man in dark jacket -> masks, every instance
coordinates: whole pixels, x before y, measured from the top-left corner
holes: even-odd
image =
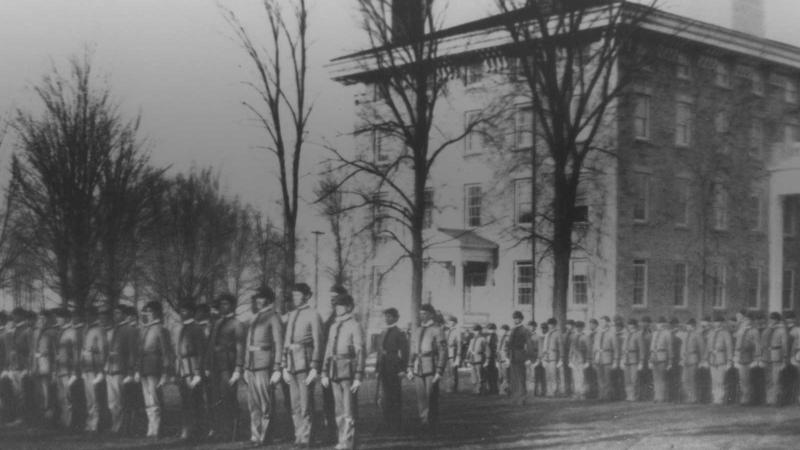
[[[140,353],[139,368],[136,378],[141,380],[146,412],[148,419],[147,437],[157,438],[160,432],[162,403],[159,391],[167,382],[168,376],[172,373],[174,357],[173,349],[169,333],[163,325],[163,310],[161,304],[156,301],[151,301],[143,308],[145,327],[141,332],[140,343]]]
[[[123,393],[124,385],[132,383],[135,372],[138,342],[138,333],[130,320],[126,310],[126,306],[116,305],[113,310],[113,319],[107,326],[105,331],[108,344],[107,358],[105,364],[107,397],[111,418],[111,425],[110,432],[119,433],[121,429],[123,420],[123,410],[131,406],[125,404]]]
[[[378,340],[377,359],[376,369],[380,390],[377,397],[380,408],[381,407],[386,425],[395,430],[400,428],[402,413],[401,377],[403,376],[408,360],[408,342],[405,334],[396,326],[399,316],[398,311],[394,308],[389,308],[383,311],[386,327],[382,332]]]
[[[214,324],[209,341],[207,359],[212,387],[212,409],[213,433],[224,437],[233,432],[233,426],[238,416],[238,405],[236,383],[241,380],[244,362],[244,325],[235,317],[236,303],[236,298],[231,294],[226,293],[219,296],[217,300],[221,316]]]
[[[509,362],[509,383],[513,404],[524,405],[526,398],[526,368],[525,363],[528,359],[530,352],[528,349],[529,337],[528,331],[523,324],[523,314],[519,311],[515,311],[512,316],[514,325],[510,330],[508,334],[506,347],[507,351],[507,359]]]
[[[185,440],[200,438],[202,430],[201,426],[205,412],[203,389],[206,348],[206,338],[202,327],[194,320],[195,312],[195,307],[192,299],[184,299],[180,305],[178,311],[182,321],[176,347],[178,383],[181,400],[183,424],[180,439]]]

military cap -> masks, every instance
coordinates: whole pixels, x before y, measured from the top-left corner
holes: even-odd
[[[391,307],[384,310],[383,311],[383,315],[388,315],[392,317],[397,318],[399,317],[399,313],[397,309],[393,307]]]
[[[503,330],[508,331],[510,330],[510,326],[506,324],[504,324],[499,327]]]
[[[695,318],[689,318],[686,323],[687,323],[687,325],[695,326],[696,325],[696,321]]]
[[[611,322],[611,320],[609,316],[603,316],[599,319],[606,322]]]
[[[678,325],[680,323],[677,317],[671,317],[670,321],[668,322],[672,325]]]
[[[579,320],[575,322],[575,327],[578,329],[582,329],[585,327],[585,323],[584,322]]]
[[[657,323],[661,324],[665,324],[667,323],[667,319],[663,316],[661,316],[657,319]]]
[[[426,312],[435,316],[436,312],[434,308],[431,304],[423,304],[420,308],[420,312]]]
[[[206,303],[202,303],[197,305],[196,306],[195,314],[201,314],[209,315],[210,313],[210,308],[208,304]]]
[[[627,323],[630,325],[636,326],[638,325],[638,321],[634,318],[630,318]]]
[[[707,316],[704,316],[702,320],[706,322],[711,322],[712,320],[711,316],[705,315]]]
[[[313,294],[312,293],[311,289],[308,284],[304,283],[297,283],[293,285],[292,291],[294,292],[298,292],[302,293],[304,297],[309,297]]]
[[[652,323],[652,321],[650,317],[648,316],[643,316],[641,320],[642,323]]]
[[[233,294],[225,292],[217,296],[216,300],[217,306],[222,302],[226,302],[230,303],[231,307],[235,309],[237,305],[237,299]]]
[[[565,323],[567,324],[565,325],[573,326],[575,325],[575,321],[572,319],[568,319]]]
[[[486,328],[490,330],[496,330],[497,328],[496,324],[492,323],[488,323],[490,324],[487,324]]]
[[[337,306],[354,307],[354,300],[352,296],[348,294],[338,294],[333,300],[333,304]]]
[[[190,314],[194,315],[196,312],[196,307],[194,301],[193,301],[189,299],[184,299],[179,306],[179,309],[183,309],[187,310]]]
[[[519,311],[514,311],[512,315],[512,318],[515,319],[520,319],[520,320],[524,319],[524,318],[523,314]]]
[[[549,318],[547,322],[548,325],[557,325],[558,322],[557,319],[553,318]]]
[[[335,293],[338,295],[341,294],[346,294],[349,292],[341,285],[339,284],[335,284],[330,288],[330,292]]]
[[[589,321],[590,324],[593,324],[598,325],[598,323],[597,319],[593,318],[592,317]]]
[[[251,297],[252,300],[259,299],[265,299],[267,305],[274,303],[275,299],[275,294],[273,289],[267,285],[261,285],[255,292]]]
[[[150,310],[153,314],[157,315],[161,315],[163,312],[163,308],[160,302],[156,301],[150,301],[144,306],[144,310]]]
[[[772,320],[778,321],[782,320],[782,317],[780,313],[778,312],[773,312],[769,314],[769,318]]]
[[[537,322],[533,320],[531,320],[526,324],[529,326],[533,327],[537,327]]]
[[[21,307],[15,307],[12,311],[12,316],[16,318],[22,318],[26,316],[26,310]]]
[[[482,331],[482,326],[479,324],[474,324],[472,328],[472,330],[478,332]]]

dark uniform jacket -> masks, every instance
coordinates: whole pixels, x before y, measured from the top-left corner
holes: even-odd
[[[18,371],[30,370],[33,341],[32,343],[32,328],[25,322],[17,325],[10,336],[11,347],[7,353],[8,359],[8,369]]]
[[[558,362],[561,358],[561,351],[563,350],[562,339],[562,335],[560,331],[556,329],[552,329],[547,332],[547,334],[542,337],[542,346],[540,349],[540,357],[545,362]]]
[[[644,363],[646,353],[644,347],[645,345],[641,330],[637,330],[625,333],[621,350],[621,365],[638,365]]]
[[[789,337],[786,328],[782,323],[766,328],[761,336],[761,347],[760,362],[767,364],[782,364],[788,362],[789,354]]]
[[[408,369],[413,371],[414,375],[423,376],[433,375],[437,373],[441,376],[443,374],[447,361],[447,344],[443,333],[441,327],[431,321],[423,324],[412,333],[411,339],[409,365]]]
[[[377,360],[376,370],[380,375],[388,377],[395,376],[406,369],[408,362],[409,352],[408,341],[404,332],[399,329],[396,325],[391,325],[382,331],[378,339]]]
[[[653,334],[650,349],[650,357],[649,362],[651,366],[656,363],[672,364],[674,357],[674,349],[673,334],[671,330],[665,329],[657,329]]]
[[[323,370],[333,381],[352,380],[362,380],[365,371],[366,353],[365,343],[360,325],[350,313],[338,317],[330,330],[324,360]]]
[[[275,311],[272,305],[258,313],[253,320],[247,333],[245,360],[245,368],[252,371],[267,370],[281,370],[281,355],[283,355],[283,329],[280,317]]]
[[[129,321],[125,321],[106,330],[106,335],[108,342],[108,356],[106,362],[106,373],[110,375],[119,375],[132,376],[135,370],[137,364],[139,339],[137,328],[132,325]]]
[[[289,313],[286,332],[283,364],[291,373],[298,373],[305,372],[311,369],[320,370],[325,348],[323,348],[322,323],[319,314],[306,303]]]
[[[105,363],[107,358],[108,348],[105,331],[98,323],[94,323],[87,326],[83,337],[81,355],[81,369],[83,373],[101,373],[104,369]]]
[[[197,323],[192,319],[183,323],[179,332],[176,350],[176,360],[178,376],[183,377],[202,376],[205,370],[205,358],[207,353],[205,333],[202,326]]]
[[[448,356],[453,363],[460,360],[461,342],[461,334],[456,326],[453,328],[448,328],[446,331],[446,337],[448,348]]]
[[[757,329],[752,326],[743,326],[737,331],[734,352],[734,357],[736,364],[745,365],[752,364],[760,354],[760,335]]]
[[[595,337],[595,347],[594,351],[595,355],[595,363],[599,365],[611,365],[619,362],[620,357],[619,342],[616,331],[612,327],[604,330],[599,330]]]
[[[55,374],[55,357],[57,352],[58,340],[58,329],[49,325],[48,327],[36,333],[37,337],[34,349],[32,365],[33,373],[37,375],[48,376]]]
[[[526,327],[520,324],[513,326],[506,336],[507,359],[513,364],[520,364],[525,362],[529,357],[530,352],[527,348],[530,339],[529,334],[530,334]]]
[[[680,355],[680,365],[685,366],[692,366],[697,365],[702,362],[706,353],[706,345],[702,333],[697,330],[689,330],[686,334],[682,343]]]
[[[139,371],[142,376],[146,376],[159,377],[171,374],[174,358],[174,354],[168,330],[164,327],[161,321],[153,321],[145,326],[141,333],[140,340],[140,346]]]
[[[235,318],[233,314],[222,317],[214,323],[208,347],[208,356],[206,362],[210,370],[215,373],[231,373],[237,370],[242,371],[244,363],[244,344],[245,334],[243,324]]]
[[[569,362],[573,367],[575,369],[582,369],[583,365],[590,361],[592,353],[589,344],[589,339],[587,335],[577,331],[572,331],[572,339]]]

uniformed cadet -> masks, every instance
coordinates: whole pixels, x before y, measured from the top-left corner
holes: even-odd
[[[561,373],[563,366],[563,361],[561,355],[563,345],[561,341],[562,335],[557,325],[557,321],[554,317],[548,320],[548,330],[543,339],[542,352],[539,353],[544,366],[545,374],[546,395],[550,397],[560,396],[563,392],[561,382],[562,378]]]
[[[335,407],[335,401],[333,392],[333,388],[330,384],[328,387],[321,386],[322,396],[322,406],[323,418],[322,422],[324,439],[324,443],[335,443],[338,439],[338,431]],[[348,294],[348,291],[342,286],[338,284],[334,284],[329,290],[330,310],[328,317],[324,322],[321,334],[322,340],[321,347],[324,351],[327,345],[327,340],[331,327],[336,323],[336,317],[334,301],[338,295]]]
[[[488,323],[485,330],[486,344],[486,357],[485,366],[485,380],[487,387],[487,393],[493,395],[499,393],[499,369],[498,364],[499,342],[499,338],[497,334],[497,326],[493,323]]]
[[[195,439],[202,437],[204,430],[202,426],[205,413],[203,389],[204,380],[205,360],[207,353],[207,341],[202,326],[195,321],[195,307],[192,299],[184,299],[179,306],[178,310],[181,320],[181,324],[176,344],[176,370],[178,378],[177,382],[181,398],[182,426],[180,438],[184,440]]]
[[[98,385],[104,381],[104,366],[107,355],[107,343],[104,330],[99,321],[99,314],[97,308],[93,306],[88,306],[85,311],[86,317],[86,326],[82,341],[80,365],[83,381],[87,415],[86,419],[85,432],[97,432],[101,408],[97,396]]]
[[[623,355],[622,350],[625,336],[627,331],[624,319],[620,315],[616,315],[613,320],[614,326],[614,331],[617,344],[618,354],[616,367],[612,368],[610,377],[612,389],[611,399],[612,401],[624,400],[626,396],[625,392],[625,382],[624,367],[622,363],[622,359]]]
[[[415,382],[418,413],[423,430],[434,430],[438,427],[439,397],[439,383],[447,363],[447,345],[441,327],[434,322],[435,310],[429,303],[420,307],[420,325],[411,335],[410,353],[407,377]]]
[[[282,364],[284,371],[284,378],[290,387],[292,412],[295,431],[295,444],[306,446],[310,444],[313,406],[313,397],[314,383],[319,375],[324,350],[322,346],[323,342],[321,318],[315,309],[311,308],[308,302],[312,295],[310,287],[304,283],[298,283],[292,287],[292,296],[295,309],[289,314],[285,338],[284,358]]]
[[[498,372],[498,376],[499,392],[503,394],[510,394],[509,375],[510,363],[508,359],[508,348],[507,348],[510,329],[509,325],[503,323],[498,334],[498,344],[496,365]]]
[[[206,360],[209,369],[210,381],[212,385],[211,396],[212,429],[209,434],[226,440],[234,437],[234,425],[238,419],[237,383],[241,380],[244,361],[244,326],[235,316],[237,299],[232,294],[223,293],[216,300],[221,316],[215,321],[208,344],[208,352]]]
[[[487,347],[486,342],[481,325],[475,324],[473,327],[474,336],[471,340],[467,355],[468,360],[471,366],[472,381],[474,393],[479,394],[486,393],[485,372],[486,357]]]
[[[366,356],[366,348],[362,330],[360,325],[352,314],[354,307],[354,299],[348,294],[340,294],[334,301],[335,305],[336,321],[329,333],[324,359],[323,375],[321,382],[324,386],[332,386],[335,400],[338,435],[337,450],[354,449],[356,442],[356,426],[357,394],[365,372]]]
[[[698,398],[697,371],[700,366],[705,365],[704,358],[706,354],[706,345],[702,333],[696,329],[696,322],[694,318],[690,318],[687,322],[686,334],[682,341],[679,364],[681,368],[681,372],[683,393],[683,398],[686,403],[698,403]]]
[[[545,339],[549,330],[547,322],[540,324],[540,332],[537,336],[537,341],[538,357],[534,365],[534,396],[545,396],[547,392],[546,381],[546,372],[544,366],[543,359],[545,352],[544,345]]]
[[[710,370],[707,359],[707,355],[704,353],[701,357],[701,362],[698,366],[696,377],[698,401],[700,403],[706,403],[710,402],[711,395],[710,390],[711,385]],[[703,341],[704,346],[707,354],[708,350],[709,335],[711,330],[711,316],[704,316],[700,323],[698,331]]]
[[[141,381],[143,395],[148,422],[147,437],[158,438],[160,433],[161,421],[162,398],[159,391],[166,383],[173,370],[174,355],[169,333],[163,325],[163,311],[160,301],[151,301],[145,305],[143,312],[145,328],[141,331],[140,340],[140,350],[138,368],[135,378]]]
[[[58,344],[58,330],[55,325],[53,311],[47,310],[42,310],[39,315],[39,326],[35,337],[32,372],[33,370],[36,405],[41,416],[48,425],[53,421],[55,414],[55,402],[52,395],[55,376],[55,360]]]
[[[712,401],[715,404],[720,405],[725,402],[725,376],[728,369],[732,368],[734,364],[733,354],[734,350],[732,337],[728,329],[725,324],[725,319],[720,315],[716,315],[712,327],[708,334],[706,359],[710,368]]]
[[[766,334],[770,332],[767,322],[767,315],[760,311],[755,313],[753,324],[756,328],[758,332],[760,351],[755,357],[757,363],[755,367],[751,369],[751,384],[753,389],[752,400],[752,405],[760,405],[765,403],[766,391],[766,377],[765,366],[761,359],[763,353],[768,351],[762,344]]]
[[[271,420],[274,415],[274,402],[272,386],[280,382],[282,370],[281,354],[283,356],[283,328],[279,314],[274,308],[275,292],[268,286],[263,286],[251,297],[256,303],[258,310],[251,324],[247,333],[245,360],[245,380],[247,384],[251,431],[251,442],[258,444],[266,444],[269,437],[268,433]]]
[[[526,384],[527,390],[532,392],[537,396],[535,380],[535,371],[538,360],[538,349],[539,337],[537,331],[537,323],[532,320],[527,323],[527,325],[529,340],[527,348],[528,348],[528,360],[526,363]]]
[[[653,376],[651,368],[649,365],[651,343],[652,345],[653,328],[652,319],[648,316],[643,316],[640,321],[640,326],[642,333],[642,339],[644,347],[644,362],[643,367],[639,374],[639,399],[642,401],[651,401],[653,398]]]
[[[573,383],[573,397],[578,400],[585,399],[587,394],[586,372],[590,365],[592,354],[588,336],[584,333],[585,323],[582,321],[575,321],[575,329],[571,336],[572,341],[571,346],[569,367],[572,371]]]
[[[458,378],[458,372],[461,362],[460,354],[461,344],[461,333],[458,327],[458,323],[457,318],[452,315],[448,317],[446,329],[446,337],[448,349],[448,367],[447,374],[450,380],[449,387],[449,392],[454,393],[458,392],[459,379]]]
[[[786,391],[791,393],[789,403],[800,403],[800,327],[795,323],[796,317],[794,311],[789,311],[784,314],[787,325],[790,344],[789,359],[791,369],[789,381],[790,388]],[[788,327],[789,323],[791,323],[791,327]]]
[[[123,395],[125,386],[132,383],[135,374],[138,349],[138,333],[131,321],[124,305],[116,305],[113,310],[113,320],[106,328],[106,339],[108,343],[108,355],[105,365],[107,396],[111,418],[110,432],[117,433],[121,432],[123,421],[123,411],[131,406],[125,404],[130,400]]]
[[[752,315],[745,315],[742,320],[741,325],[737,333],[734,351],[734,357],[739,377],[740,404],[745,405],[753,404],[753,387],[751,377],[752,373],[752,369],[756,367],[758,363],[757,357],[760,353],[760,336],[758,330],[752,325]]]
[[[25,389],[26,381],[30,374],[31,353],[32,341],[32,331],[27,319],[27,312],[23,309],[17,306],[12,312],[14,323],[9,335],[9,351],[7,351],[9,376],[12,384],[16,419],[12,424],[20,424],[26,415],[28,406],[26,402]]]
[[[146,422],[146,417],[138,421],[137,416],[145,415],[144,400],[140,379],[137,381],[136,377],[140,356],[140,329],[139,318],[137,309],[133,306],[127,305],[123,307],[118,307],[124,315],[126,326],[130,335],[129,339],[130,351],[131,353],[129,358],[131,362],[128,369],[130,374],[128,377],[123,378],[122,389],[122,415],[120,432],[124,434],[131,434],[135,423],[140,422]]]
[[[657,322],[657,328],[653,336],[651,344],[649,364],[653,371],[654,391],[654,402],[666,402],[668,393],[668,372],[671,366],[673,348],[672,335],[671,331],[667,327],[667,322],[664,317],[660,317]]]
[[[585,374],[586,392],[586,398],[596,399],[598,395],[598,387],[597,372],[594,363],[595,340],[598,334],[599,323],[595,318],[591,318],[588,323],[586,334],[589,352],[589,358],[588,362],[589,366],[586,370]]]
[[[508,375],[510,392],[512,403],[519,405],[524,405],[526,400],[527,393],[526,384],[526,366],[530,353],[527,346],[530,340],[528,331],[523,324],[524,316],[520,311],[516,311],[512,314],[513,326],[508,332],[506,342],[506,356],[505,358],[508,362]]]
[[[789,337],[786,328],[781,319],[780,313],[776,312],[772,312],[769,316],[769,325],[765,330],[761,337],[760,365],[764,368],[765,394],[765,404],[773,406],[778,405],[778,398],[781,386],[780,381],[781,374],[784,369],[789,358]]]
[[[12,395],[8,394],[11,392],[10,386],[10,382],[8,378],[8,372],[6,368],[7,361],[6,344],[6,327],[8,323],[8,316],[5,311],[0,311],[0,424],[7,422],[9,413],[14,408],[10,403]]]
[[[575,321],[569,318],[565,323],[564,329],[562,333],[561,340],[562,347],[560,352],[561,358],[561,363],[560,378],[563,396],[571,396],[573,393],[573,385],[572,372],[569,366],[571,346],[574,330]]]
[[[596,369],[598,381],[598,399],[608,401],[612,399],[612,383],[611,374],[612,370],[619,368],[620,354],[615,330],[611,326],[611,321],[609,317],[603,316],[600,321],[601,323],[599,331],[595,338],[594,359],[594,365]]]
[[[65,429],[73,429],[73,403],[74,399],[71,394],[72,388],[78,378],[81,346],[79,333],[73,325],[71,312],[63,307],[56,311],[56,322],[59,329],[59,334],[57,338],[57,348],[55,361],[56,385],[56,394],[60,418],[59,424]]]
[[[404,332],[396,326],[399,316],[398,311],[394,308],[389,308],[383,311],[386,327],[381,333],[378,339],[376,369],[378,381],[380,388],[376,392],[379,397],[379,406],[382,411],[385,423],[391,430],[396,431],[400,429],[402,416],[402,402],[401,381],[408,363],[409,352],[408,341]]]
[[[682,393],[682,368],[680,364],[681,352],[685,332],[681,328],[679,320],[675,317],[671,317],[669,327],[672,340],[672,357],[670,361],[670,367],[667,374],[668,386],[668,400],[674,402],[680,402]]]
[[[624,373],[625,395],[625,400],[630,401],[636,400],[639,382],[639,375],[642,371],[645,358],[644,341],[636,319],[632,318],[628,320],[627,331],[624,336],[621,348],[621,363]]]
[[[211,319],[211,309],[208,303],[202,303],[195,306],[195,321],[203,330],[206,341],[206,351],[204,373],[204,382],[202,383],[205,409],[204,415],[208,423],[212,418],[212,412],[213,384],[210,377],[211,373],[208,358],[210,349],[211,335],[214,325]]]

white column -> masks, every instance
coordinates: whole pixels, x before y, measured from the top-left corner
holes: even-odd
[[[777,193],[774,184],[770,188],[768,211],[769,215],[768,227],[769,257],[769,267],[768,276],[769,280],[768,311],[782,311],[782,285],[783,263],[783,245],[784,241],[783,222],[783,197]]]

